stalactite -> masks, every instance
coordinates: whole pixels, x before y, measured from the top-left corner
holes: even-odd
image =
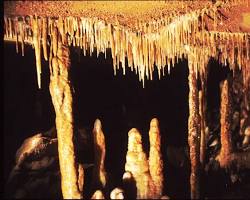
[[[8,24],[8,18],[4,16],[4,35],[7,37],[9,37]]]
[[[154,186],[149,170],[149,165],[147,160],[146,155],[143,151],[141,136],[137,129],[133,128],[128,133],[128,149],[126,157],[125,171],[131,172],[134,178],[136,183],[137,193],[137,198],[153,198],[155,195],[155,190]]]
[[[8,26],[9,37],[12,38],[13,38],[12,26],[12,22],[11,18],[8,18],[8,22],[9,28]]]
[[[65,22],[63,17],[59,16],[57,25],[58,29],[59,32],[62,37],[62,40],[63,44],[66,44],[66,35],[65,26]]]
[[[59,162],[60,169],[61,175],[61,186],[62,190],[63,198],[70,199],[76,199],[83,198],[79,190],[79,179],[76,167],[77,166],[76,161],[75,150],[73,140],[74,127],[73,126],[74,121],[73,117],[72,108],[72,90],[68,74],[70,66],[69,50],[67,46],[63,45],[59,39],[58,41],[58,45],[56,45],[58,49],[53,56],[52,61],[50,79],[50,84],[49,88],[56,115],[56,125],[58,142]]]
[[[54,20],[50,17],[46,18],[48,19],[48,34],[51,38],[52,32],[52,25]]]
[[[193,61],[190,57],[189,62],[189,78],[188,76],[189,84],[189,109],[188,130],[188,142],[190,150],[191,172],[190,178],[191,192],[191,199],[195,199],[200,198],[200,182],[199,178],[200,162],[200,157],[199,153],[200,147],[200,140],[199,142],[200,134],[200,128],[199,109],[199,105],[198,92],[196,74],[194,65]]]
[[[21,46],[22,56],[24,56],[24,37],[25,39],[24,30],[24,18],[21,19],[23,20],[18,20],[18,26],[20,37],[21,42]]]
[[[232,151],[232,143],[231,134],[232,110],[230,89],[228,80],[225,80],[222,85],[221,92],[221,106],[220,111],[221,117],[220,121],[221,127],[221,139],[220,137],[221,143],[221,149],[217,159],[219,162],[221,167],[227,167],[230,162],[230,158]]]
[[[76,32],[75,36],[76,38],[76,46],[80,47],[79,46],[80,38],[80,33],[79,22],[79,18],[76,18],[75,24]]]
[[[53,52],[53,48],[52,50],[53,46],[51,45],[50,44],[49,57],[49,66],[50,74],[54,73],[53,72],[52,66]],[[51,37],[51,39],[52,39],[52,38]],[[51,42],[52,44],[52,41]]]
[[[95,161],[95,166],[93,172],[93,180],[92,187],[98,187],[105,188],[107,181],[107,177],[104,164],[106,152],[105,145],[105,139],[104,134],[102,130],[102,125],[100,120],[98,119],[97,118],[94,124],[93,134],[94,142]]]
[[[162,196],[163,188],[163,164],[161,152],[161,140],[159,124],[158,120],[155,118],[151,120],[150,124],[149,137],[150,143],[149,162],[149,168],[152,179],[155,186],[156,191],[155,196],[156,194],[155,198],[158,198]]]
[[[55,21],[53,21],[51,25],[51,38],[52,52],[54,56],[57,55],[58,47],[58,30],[56,26],[55,25]]]
[[[42,42],[43,52],[44,58],[47,62],[48,59],[47,48],[47,34],[48,36],[47,29],[48,29],[47,26],[47,18],[45,17],[43,18],[42,19]]]
[[[36,64],[37,76],[38,88],[41,89],[41,72],[42,74],[41,67],[41,52],[40,39],[39,34],[40,36],[39,29],[38,19],[36,16],[35,18],[31,18],[32,27],[33,35],[33,42],[35,50]]]
[[[16,40],[16,53],[18,53],[18,38],[19,32],[18,34],[19,30],[18,21],[16,17],[14,20],[14,33]]]

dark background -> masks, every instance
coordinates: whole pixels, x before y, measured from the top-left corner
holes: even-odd
[[[110,51],[107,54],[107,59],[104,59],[104,53],[97,58],[95,52],[92,58],[88,56],[84,57],[80,50],[71,48],[71,76],[74,89],[74,114],[76,125],[82,127],[92,130],[95,119],[99,118],[103,125],[103,130],[105,134],[107,155],[105,164],[108,172],[117,179],[121,179],[124,169],[127,146],[127,134],[130,129],[134,127],[138,129],[142,134],[145,151],[148,153],[148,133],[150,120],[154,117],[158,118],[160,122],[162,139],[162,152],[164,160],[166,160],[166,145],[183,146],[187,145],[188,98],[188,75],[187,60],[181,62],[171,69],[170,75],[165,72],[166,75],[159,80],[155,69],[153,81],[146,80],[144,89],[138,79],[138,75],[126,68],[126,76],[122,75],[122,70],[118,70],[117,75],[113,75],[112,61]],[[34,50],[31,46],[25,46],[25,56],[22,57],[20,51],[17,55],[15,48],[15,44],[8,43],[4,43],[4,145],[4,180],[6,181],[11,169],[14,165],[15,153],[22,143],[24,139],[33,135],[39,132],[47,131],[54,125],[55,115],[49,92],[49,70],[48,63],[42,59],[42,89],[38,90],[37,85]],[[225,76],[226,68],[217,67],[218,65],[213,59],[210,63],[210,72],[208,90],[208,104],[210,110],[219,106],[219,82]],[[185,172],[174,172],[168,176],[168,184],[172,184],[171,179],[176,180],[176,186],[172,186],[177,194],[181,189],[184,194],[187,190],[189,171]],[[184,186],[181,188],[179,181],[183,181]],[[184,196],[189,197],[187,193]]]

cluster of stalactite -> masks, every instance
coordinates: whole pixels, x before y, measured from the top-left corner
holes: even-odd
[[[127,58],[127,64],[130,70],[135,71],[144,85],[145,78],[152,80],[154,68],[155,64],[158,70],[159,78],[166,73],[165,67],[169,73],[171,67],[182,58],[196,57],[202,64],[198,66],[202,70],[207,66],[203,65],[208,57],[219,57],[219,61],[224,64],[228,63],[233,69],[236,65],[244,70],[245,78],[250,75],[247,67],[250,57],[250,35],[247,33],[239,33],[217,32],[216,25],[222,20],[222,16],[217,11],[217,6],[211,5],[202,9],[191,11],[183,15],[166,16],[159,20],[153,20],[147,23],[138,21],[133,31],[118,23],[110,24],[96,18],[68,17],[60,17],[56,18],[31,16],[27,17],[4,17],[5,40],[16,38],[18,48],[18,42],[20,42],[23,50],[24,42],[29,42],[34,45],[35,51],[37,71],[38,86],[41,87],[40,81],[41,67],[41,47],[43,47],[43,52],[45,60],[47,60],[47,44],[53,45],[51,42],[54,28],[57,27],[59,33],[64,41],[69,45],[80,47],[85,55],[89,52],[90,57],[96,49],[97,57],[102,51],[106,58],[107,49],[111,48],[114,72],[121,67],[124,75],[126,71],[125,67]],[[214,20],[214,31],[206,31],[206,16],[211,16]],[[195,51],[191,53],[186,48],[200,48],[204,51],[206,55],[201,57]]]

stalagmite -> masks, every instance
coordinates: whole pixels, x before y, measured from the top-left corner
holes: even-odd
[[[244,138],[242,142],[242,146],[248,146],[250,143],[250,126],[249,126],[245,129],[244,134]]]
[[[163,188],[163,164],[161,152],[161,140],[159,124],[158,120],[155,118],[151,120],[150,124],[149,137],[150,143],[149,162],[149,168],[152,179],[155,186],[156,193],[154,194],[156,195],[155,198],[159,198],[162,194]]]
[[[219,162],[221,167],[227,167],[230,162],[232,150],[231,131],[232,113],[231,97],[229,83],[226,79],[223,83],[221,90],[221,105],[220,112],[221,116],[220,120],[221,128],[221,138],[220,136],[221,144],[221,149],[219,154],[217,158],[216,158]]]
[[[131,172],[127,171],[125,171],[122,178],[123,183],[123,187],[122,187],[124,190],[125,191],[125,195],[126,199],[135,199],[137,194],[136,194],[137,192],[136,183],[133,176]]]
[[[105,169],[105,164],[104,166],[106,152],[105,143],[105,139],[104,134],[102,130],[102,125],[100,120],[98,119],[95,120],[93,131],[94,146],[95,158],[95,166],[93,172],[93,180],[92,187],[105,188],[107,181],[107,177]]]
[[[188,142],[190,150],[191,172],[190,178],[191,194],[191,199],[196,199],[200,197],[200,182],[199,178],[200,162],[200,158],[199,154],[200,148],[200,130],[199,109],[199,105],[198,92],[196,76],[194,65],[192,62],[192,58],[189,61],[189,78],[188,76],[189,84],[189,109],[188,130]]]
[[[84,180],[84,171],[83,164],[78,164],[78,187],[81,194],[83,194]]]
[[[14,23],[15,23],[14,27],[15,25],[14,33],[16,40],[16,53],[18,53],[18,37],[19,33],[18,35],[18,29],[19,29],[17,20],[16,18]]]
[[[116,188],[112,190],[110,194],[110,199],[124,199],[124,191],[120,188]]]
[[[70,82],[69,74],[70,64],[69,52],[69,48],[63,44],[59,41],[53,41],[59,44],[55,46],[59,49],[56,50],[57,54],[53,55],[52,62],[52,70],[50,76],[50,92],[56,115],[56,124],[58,143],[59,161],[61,176],[61,186],[62,190],[63,198],[70,199],[78,199],[82,197],[82,196],[79,190],[78,172],[75,154],[75,150],[73,140],[74,135],[73,134],[74,130],[73,123],[74,123],[72,109],[72,90]]]
[[[91,199],[105,199],[105,198],[102,191],[100,190],[96,190],[94,194],[92,195]]]
[[[125,171],[131,172],[134,178],[136,183],[137,193],[137,198],[153,198],[155,195],[155,191],[154,184],[151,177],[149,170],[149,166],[148,161],[146,155],[143,151],[142,142],[141,136],[137,129],[133,128],[128,133],[128,149],[126,157]]]
[[[160,198],[161,199],[171,199],[166,195],[165,195]]]

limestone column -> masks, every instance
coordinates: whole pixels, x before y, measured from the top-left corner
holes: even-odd
[[[188,140],[190,152],[191,169],[190,182],[191,195],[191,199],[198,199],[200,196],[200,182],[199,178],[200,172],[199,173],[200,167],[200,129],[199,108],[199,99],[195,69],[194,65],[191,60],[190,62],[189,60],[189,78],[188,76],[189,84],[189,109],[188,130]]]
[[[50,68],[50,92],[56,115],[56,124],[58,143],[59,161],[61,176],[61,186],[63,198],[68,199],[77,199],[82,198],[79,188],[78,183],[78,174],[78,165],[76,161],[75,149],[73,141],[74,133],[72,105],[73,104],[72,93],[72,89],[70,80],[69,75],[69,70],[71,65],[70,60],[70,52],[68,46],[61,43],[59,34],[57,38],[57,30],[54,26],[52,36],[52,47],[50,55],[50,59],[51,63]]]

